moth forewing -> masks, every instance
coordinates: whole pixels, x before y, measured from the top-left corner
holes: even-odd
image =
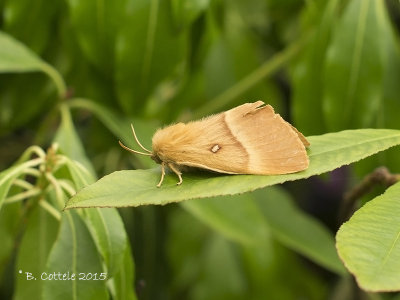
[[[239,173],[266,175],[294,173],[308,168],[308,158],[304,144],[300,138],[297,131],[278,114],[276,114],[270,105],[263,106],[263,101],[258,101],[240,106],[240,110],[233,109],[226,112],[226,121],[227,125],[248,154],[248,162],[246,170]]]
[[[161,177],[157,187],[161,186],[165,176],[165,168],[167,167],[177,175],[179,179],[178,185],[182,183],[181,166],[197,167],[222,173],[235,174],[257,174],[261,175],[284,174],[302,171],[308,167],[309,161],[305,147],[310,145],[307,139],[294,127],[283,119],[280,115],[275,113],[272,107],[261,101],[244,104],[227,111],[185,124],[179,123],[157,130],[152,139],[152,151],[148,150],[140,143],[132,126],[132,131],[137,143],[146,153],[130,149],[120,142],[122,147],[134,153],[151,156],[152,159],[161,164]]]

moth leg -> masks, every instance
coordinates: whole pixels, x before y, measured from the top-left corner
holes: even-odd
[[[161,164],[161,178],[158,184],[157,185],[158,188],[160,188],[162,183],[164,179],[165,173],[165,164],[163,161]]]
[[[182,184],[183,180],[181,174],[182,174],[173,164],[169,163],[168,162],[168,167],[178,176],[179,180],[179,182],[177,182],[177,186],[178,185]]]

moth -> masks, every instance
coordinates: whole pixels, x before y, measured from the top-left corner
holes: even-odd
[[[182,170],[186,167],[194,167],[225,174],[252,174],[267,175],[292,173],[304,170],[309,166],[309,160],[306,149],[310,144],[301,132],[283,119],[280,115],[275,113],[273,108],[262,101],[257,101],[253,103],[246,103],[224,112],[207,117],[200,120],[187,123],[177,123],[157,130],[152,139],[152,151],[145,148],[137,138],[133,125],[131,127],[136,142],[145,152],[136,151],[126,146],[119,140],[119,144],[125,149],[133,153],[150,156],[155,162],[161,165],[161,177],[157,187],[161,187],[165,174],[165,169],[168,168],[178,176],[177,186],[182,183]]]

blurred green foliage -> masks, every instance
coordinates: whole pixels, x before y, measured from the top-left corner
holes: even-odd
[[[396,0],[170,0],[117,0],[113,1],[75,0],[0,0],[0,169],[5,176],[29,160],[22,153],[34,143],[45,149],[55,141],[67,161],[54,175],[55,180],[70,182],[75,190],[103,175],[124,168],[146,168],[154,164],[145,158],[129,156],[118,148],[117,139],[131,140],[129,125],[132,121],[143,144],[150,149],[151,135],[158,126],[181,120],[185,121],[215,113],[245,102],[261,100],[274,106],[275,110],[307,136],[354,128],[400,128],[400,95],[400,3]],[[66,254],[60,245],[74,233],[71,223],[81,230],[77,240],[86,245],[83,252],[95,262],[97,269],[114,268],[113,283],[102,287],[97,297],[122,299],[157,299],[356,299],[364,296],[342,272],[332,273],[311,258],[297,255],[273,223],[254,230],[256,236],[263,236],[257,244],[242,243],[234,238],[235,227],[243,229],[241,214],[224,214],[237,199],[212,199],[227,202],[226,206],[208,207],[214,214],[208,219],[195,204],[120,209],[130,243],[112,240],[110,249],[98,237],[107,238],[108,234],[92,223],[101,216],[112,229],[122,231],[118,216],[101,213],[96,217],[81,213],[63,213],[61,219],[53,219],[44,206],[40,206],[37,194],[32,199],[3,205],[0,216],[0,298],[22,298],[27,284],[17,274],[20,264],[56,268],[66,266],[58,260]],[[381,164],[400,173],[400,157],[396,148],[358,163],[349,177],[331,181],[335,190],[340,190]],[[329,197],[328,183],[320,180],[317,189],[313,180],[290,186],[298,203],[321,219],[323,214],[314,206],[319,188]],[[310,230],[310,237],[316,232],[332,242],[338,224],[329,231],[323,223],[301,209],[288,209],[284,213],[289,220],[303,220],[319,229]],[[295,206],[293,195],[274,187],[238,200],[262,212],[260,202],[268,200],[269,195]],[[23,188],[11,186],[14,177],[9,175],[0,188],[0,198],[18,196]],[[53,204],[69,195],[55,195],[55,189],[42,194],[48,202]],[[43,298],[51,299],[58,288],[51,283],[44,286]],[[39,241],[45,242],[39,255],[31,255],[27,249],[36,249]],[[335,198],[331,215],[335,218],[342,199]],[[42,174],[37,177],[48,186],[58,187]],[[110,260],[114,254],[122,257],[112,268]],[[395,295],[382,295],[378,299],[394,299]],[[52,228],[49,232],[41,231],[44,224]],[[24,180],[39,184],[26,174]],[[42,299],[33,291],[29,298]],[[236,235],[243,236],[250,230],[246,229]],[[89,172],[81,172],[81,163]]]

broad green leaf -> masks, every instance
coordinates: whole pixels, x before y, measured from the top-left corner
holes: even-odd
[[[325,56],[329,43],[333,26],[337,16],[338,0],[329,0],[321,17],[315,33],[305,49],[304,53],[296,64],[292,73],[293,83],[293,114],[295,123],[302,131],[305,135],[316,134],[320,134],[324,132],[325,125],[322,112],[322,104],[321,100],[324,87],[323,82],[323,65],[325,60]]]
[[[382,100],[382,91],[385,62],[386,46],[385,28],[386,20],[385,5],[384,1],[366,0],[354,0],[349,2],[341,19],[336,27],[332,41],[328,49],[325,66],[324,79],[323,113],[329,130],[339,130],[347,128],[371,127],[376,121],[376,116]]]
[[[0,73],[21,72],[26,72],[41,71],[47,74],[53,81],[57,87],[58,93],[60,95],[64,95],[66,88],[65,84],[60,74],[51,66],[42,60],[33,52],[24,45],[9,35],[0,31]]]
[[[375,198],[366,204],[353,215],[350,220],[342,225],[337,234],[336,239],[336,245],[340,256],[348,270],[353,273],[360,287],[369,291],[400,291],[400,285],[400,187],[399,182],[386,190],[384,194]]]
[[[118,213],[115,209],[107,209],[103,210],[95,210],[81,211],[88,228],[95,243],[98,251],[102,256],[107,268],[107,273],[108,277],[112,277],[115,272],[119,271],[122,267],[123,254],[127,245],[127,239],[125,229]],[[62,122],[56,136],[55,141],[59,143],[64,153],[68,155],[66,163],[76,188],[79,189],[94,181],[95,176],[94,171],[90,172],[86,170],[94,170],[86,155],[80,140],[76,132],[72,122],[70,112],[67,106],[62,106],[61,109]],[[128,291],[125,291],[128,295],[133,293]],[[80,165],[82,162],[85,166]]]
[[[111,277],[115,272],[121,268],[123,253],[127,245],[127,239],[125,229],[118,213],[115,209],[108,209],[104,210],[96,210],[82,211],[83,215],[93,239],[96,245],[104,260],[107,267],[108,276]],[[66,106],[61,107],[62,122],[55,139],[69,158],[76,159],[76,162],[67,158],[66,165],[69,170],[75,186],[79,189],[94,181],[95,176],[94,171],[88,172],[88,166],[92,171],[92,166],[85,154],[83,147],[73,125],[69,111]],[[85,163],[85,169],[79,162]]]
[[[172,13],[176,24],[183,27],[191,25],[192,22],[209,6],[210,0],[172,0],[171,5]]]
[[[203,63],[201,76],[204,77],[203,87],[205,96],[213,99],[205,103],[204,100],[195,95],[199,107],[194,110],[194,116],[201,117],[208,115],[232,106],[235,103],[241,103],[244,99],[260,99],[260,95],[263,95],[261,99],[275,107],[279,112],[279,99],[281,95],[277,92],[276,88],[268,82],[268,77],[274,72],[281,63],[296,51],[291,47],[287,47],[284,51],[266,59],[260,59],[255,49],[259,47],[259,41],[253,33],[243,22],[237,10],[227,5],[225,16],[226,22],[224,30],[220,29],[218,21],[208,15],[207,22],[207,29],[209,49]],[[191,84],[187,88],[190,96]],[[294,49],[298,45],[295,43]]]
[[[42,0],[33,1],[27,0],[14,0],[10,1],[6,1],[4,8],[4,29],[13,36],[22,41],[38,54],[42,53],[46,46],[51,36],[54,32],[48,29],[53,26],[57,16],[56,12],[62,2],[63,1],[57,0],[50,1]]]
[[[310,259],[332,271],[341,275],[345,274],[346,272],[336,252],[333,234],[322,224],[296,207],[289,195],[282,190],[277,188],[271,187],[263,190],[259,190],[254,193],[258,204],[265,217],[273,236],[289,248],[302,254]]]
[[[58,299],[74,300],[81,299],[109,299],[106,287],[106,280],[99,280],[102,273],[104,273],[99,255],[93,240],[87,228],[76,212],[65,212],[62,217],[60,228],[57,239],[51,251],[47,261],[47,266],[43,276],[47,276],[53,273],[60,274],[69,273],[70,276],[75,273],[75,280],[45,280],[43,283],[43,299],[47,300]],[[78,280],[84,276],[87,280]],[[37,274],[39,281],[42,274]],[[95,275],[98,280],[93,280]]]
[[[122,260],[122,264],[121,264],[119,269],[116,273],[111,280],[113,288],[110,289],[114,299],[120,299],[133,300],[137,299],[135,294],[134,271],[135,268],[131,253],[131,249],[128,243],[123,254]]]
[[[95,181],[95,178],[83,165],[76,161],[74,161],[68,158],[65,159],[65,164],[69,171],[73,182],[77,190],[87,186]]]
[[[245,1],[237,0],[233,0],[226,4],[232,5],[243,20],[246,25],[246,27],[250,28],[254,31],[262,31],[272,26],[273,20],[275,13],[274,11],[271,11],[269,7],[272,1],[258,0],[251,0]],[[291,9],[286,6],[284,10],[290,14],[292,13]],[[278,17],[280,18],[284,17],[286,21],[289,19],[282,16]]]
[[[4,282],[5,279],[10,277],[9,272],[4,272],[9,265],[9,263],[13,257],[15,251],[14,242],[15,244],[15,239],[19,234],[18,230],[18,226],[21,220],[21,205],[20,201],[15,203],[9,204],[2,208],[0,212],[0,238],[1,242],[0,253],[0,282]]]
[[[190,290],[190,299],[198,300],[205,299],[237,300],[244,299],[246,292],[246,288],[245,273],[243,272],[239,263],[238,254],[235,250],[232,244],[228,242],[220,236],[213,234],[207,241],[204,247],[204,251],[202,256],[201,271],[202,276],[197,280],[195,285]]]
[[[127,0],[106,1],[86,0],[88,1],[68,0],[71,22],[74,27],[81,48],[89,61],[98,69],[109,75],[113,71],[113,67],[115,51],[115,44],[116,34],[121,23],[122,12],[126,5]]]
[[[201,108],[209,105],[216,110],[212,111],[208,110],[209,113],[231,107],[235,104],[242,104],[243,99],[259,99],[261,94],[264,101],[270,104],[278,110],[279,98],[279,94],[274,92],[267,84],[266,74],[258,76],[252,75],[258,72],[262,73],[261,69],[265,63],[257,55],[256,51],[259,42],[253,33],[243,22],[234,9],[227,9],[227,19],[226,30],[218,35],[218,39],[211,45],[209,53],[204,63],[204,72],[206,87],[206,92],[209,97],[214,99],[207,103],[202,102],[200,109],[205,111]],[[230,98],[219,97],[222,93],[236,88],[238,92]],[[246,89],[240,90],[242,83],[245,78],[251,78],[247,84],[249,85]],[[272,61],[273,57],[269,60]]]
[[[241,249],[243,266],[243,271],[246,275],[245,279],[251,287],[250,291],[251,295],[247,292],[246,296],[241,299],[284,299],[288,300],[297,299],[328,299],[328,293],[323,291],[327,289],[319,274],[309,268],[304,268],[304,261],[295,253],[279,243],[271,239],[267,247],[262,243],[259,245],[246,246]]]
[[[261,240],[265,239],[268,234],[267,225],[252,197],[248,195],[240,195],[231,197],[225,197],[217,199],[212,198],[206,199],[195,199],[191,201],[182,202],[183,207],[206,224],[218,231],[226,237],[241,243],[258,245]],[[230,208],[226,209],[228,205]]]
[[[65,153],[69,158],[77,161],[83,165],[95,179],[96,176],[93,166],[90,161],[87,157],[82,143],[75,129],[69,109],[64,105],[60,107],[61,117],[61,123],[54,138],[54,142],[58,143],[63,153]]]
[[[38,56],[24,45],[9,35],[5,33],[0,31],[0,73],[9,72],[21,72],[42,71],[43,67],[45,64]]]
[[[61,124],[53,140],[60,146],[62,152],[66,155],[65,160],[65,165],[69,172],[73,183],[74,183],[76,190],[78,190],[94,182],[97,177],[93,166],[87,157],[80,139],[75,129],[69,109],[63,104],[60,109],[61,115]]]
[[[210,230],[202,223],[185,210],[178,208],[170,211],[167,216],[168,225],[165,238],[166,238],[165,249],[166,257],[169,265],[174,275],[170,282],[171,289],[175,291],[178,290],[184,290],[194,282],[196,281],[201,268],[200,257],[203,257],[202,252],[205,245],[205,240],[210,237]]]
[[[390,128],[395,128],[400,127],[400,121],[397,113],[400,109],[400,103],[398,95],[398,82],[400,82],[400,41],[398,37],[396,37],[393,31],[389,31],[387,36],[388,42],[388,47],[387,60],[388,62],[386,70],[385,68],[384,87],[384,104],[382,107],[383,113],[382,111],[378,117],[378,125]]]
[[[398,95],[398,82],[400,82],[400,40],[395,35],[393,31],[388,33],[388,43],[387,68],[385,69],[384,88],[384,105],[380,108],[384,111],[378,115],[378,125],[387,128],[400,128],[400,120],[396,112],[400,111],[400,103]],[[399,170],[400,166],[400,156],[394,151],[390,150],[385,153],[385,158],[384,164],[395,170]],[[398,6],[400,10],[400,1]]]
[[[400,103],[398,95],[398,84],[400,81],[400,41],[396,36],[387,23],[391,20],[382,19],[386,31],[385,36],[386,40],[385,45],[381,45],[386,51],[386,61],[384,73],[383,92],[383,100],[376,114],[376,128],[400,128],[400,120],[398,117],[398,111],[400,111]],[[361,177],[370,172],[378,165],[387,166],[390,170],[395,172],[400,169],[400,156],[395,148],[375,156],[361,162],[355,166],[355,171],[357,175]]]
[[[110,206],[114,207],[133,206],[152,204],[160,205],[189,199],[238,194],[271,185],[305,178],[323,173],[354,162],[396,145],[400,144],[400,131],[396,130],[376,129],[363,129],[359,130],[351,130],[308,137],[311,145],[308,151],[311,164],[307,170],[293,174],[264,176],[254,175],[220,175],[207,172],[189,173],[183,174],[183,182],[182,186],[176,186],[177,180],[175,174],[168,174],[165,178],[161,188],[156,187],[160,177],[160,169],[142,170],[118,171],[104,177],[92,185],[82,190],[67,202],[66,208],[83,207]]]
[[[184,32],[178,32],[172,25],[172,21],[169,11],[169,5],[168,1],[155,0],[128,0],[128,4],[126,10],[126,15],[117,38],[116,59],[116,64],[115,68],[118,97],[120,104],[127,114],[134,114],[138,115],[143,110],[145,102],[160,84],[169,77],[173,76],[177,70],[178,65],[184,61],[185,55],[185,36]]]
[[[59,224],[57,220],[46,211],[37,205],[33,210],[26,225],[26,230],[20,244],[15,268],[16,288],[13,300],[36,299],[42,299],[43,285],[44,281],[40,280],[41,273],[45,271],[47,259],[56,237]],[[31,276],[35,277],[38,280],[28,280]]]
[[[56,90],[46,74],[42,72],[27,72],[15,74],[0,74],[0,89],[1,93],[0,112],[0,135],[5,135],[11,131],[26,127],[35,128],[39,126],[43,119],[43,112],[54,104],[54,100],[57,96]],[[35,129],[35,136],[40,134]],[[36,122],[39,118],[41,122]]]
[[[97,247],[98,251],[102,256],[106,264],[109,277],[112,277],[121,267],[122,262],[127,244],[127,238],[124,226],[117,210],[113,208],[108,209],[91,209],[82,211],[89,230]]]
[[[113,73],[108,73],[104,74],[100,69],[93,65],[94,58],[88,58],[86,53],[79,42],[78,33],[83,28],[76,28],[71,24],[71,18],[68,18],[68,26],[63,26],[62,34],[60,36],[61,41],[58,52],[64,57],[63,62],[64,62],[62,71],[70,88],[68,98],[71,96],[84,96],[91,99],[96,99],[96,102],[101,103],[106,103],[111,106],[115,106],[115,91],[114,80],[112,79]],[[65,12],[68,12],[68,7],[66,1],[62,1],[65,3]],[[114,65],[114,58],[107,58]],[[87,17],[94,18],[94,14]],[[92,41],[96,38],[92,37],[89,41]],[[90,1],[81,1],[82,4]],[[109,61],[104,63],[109,65]]]

